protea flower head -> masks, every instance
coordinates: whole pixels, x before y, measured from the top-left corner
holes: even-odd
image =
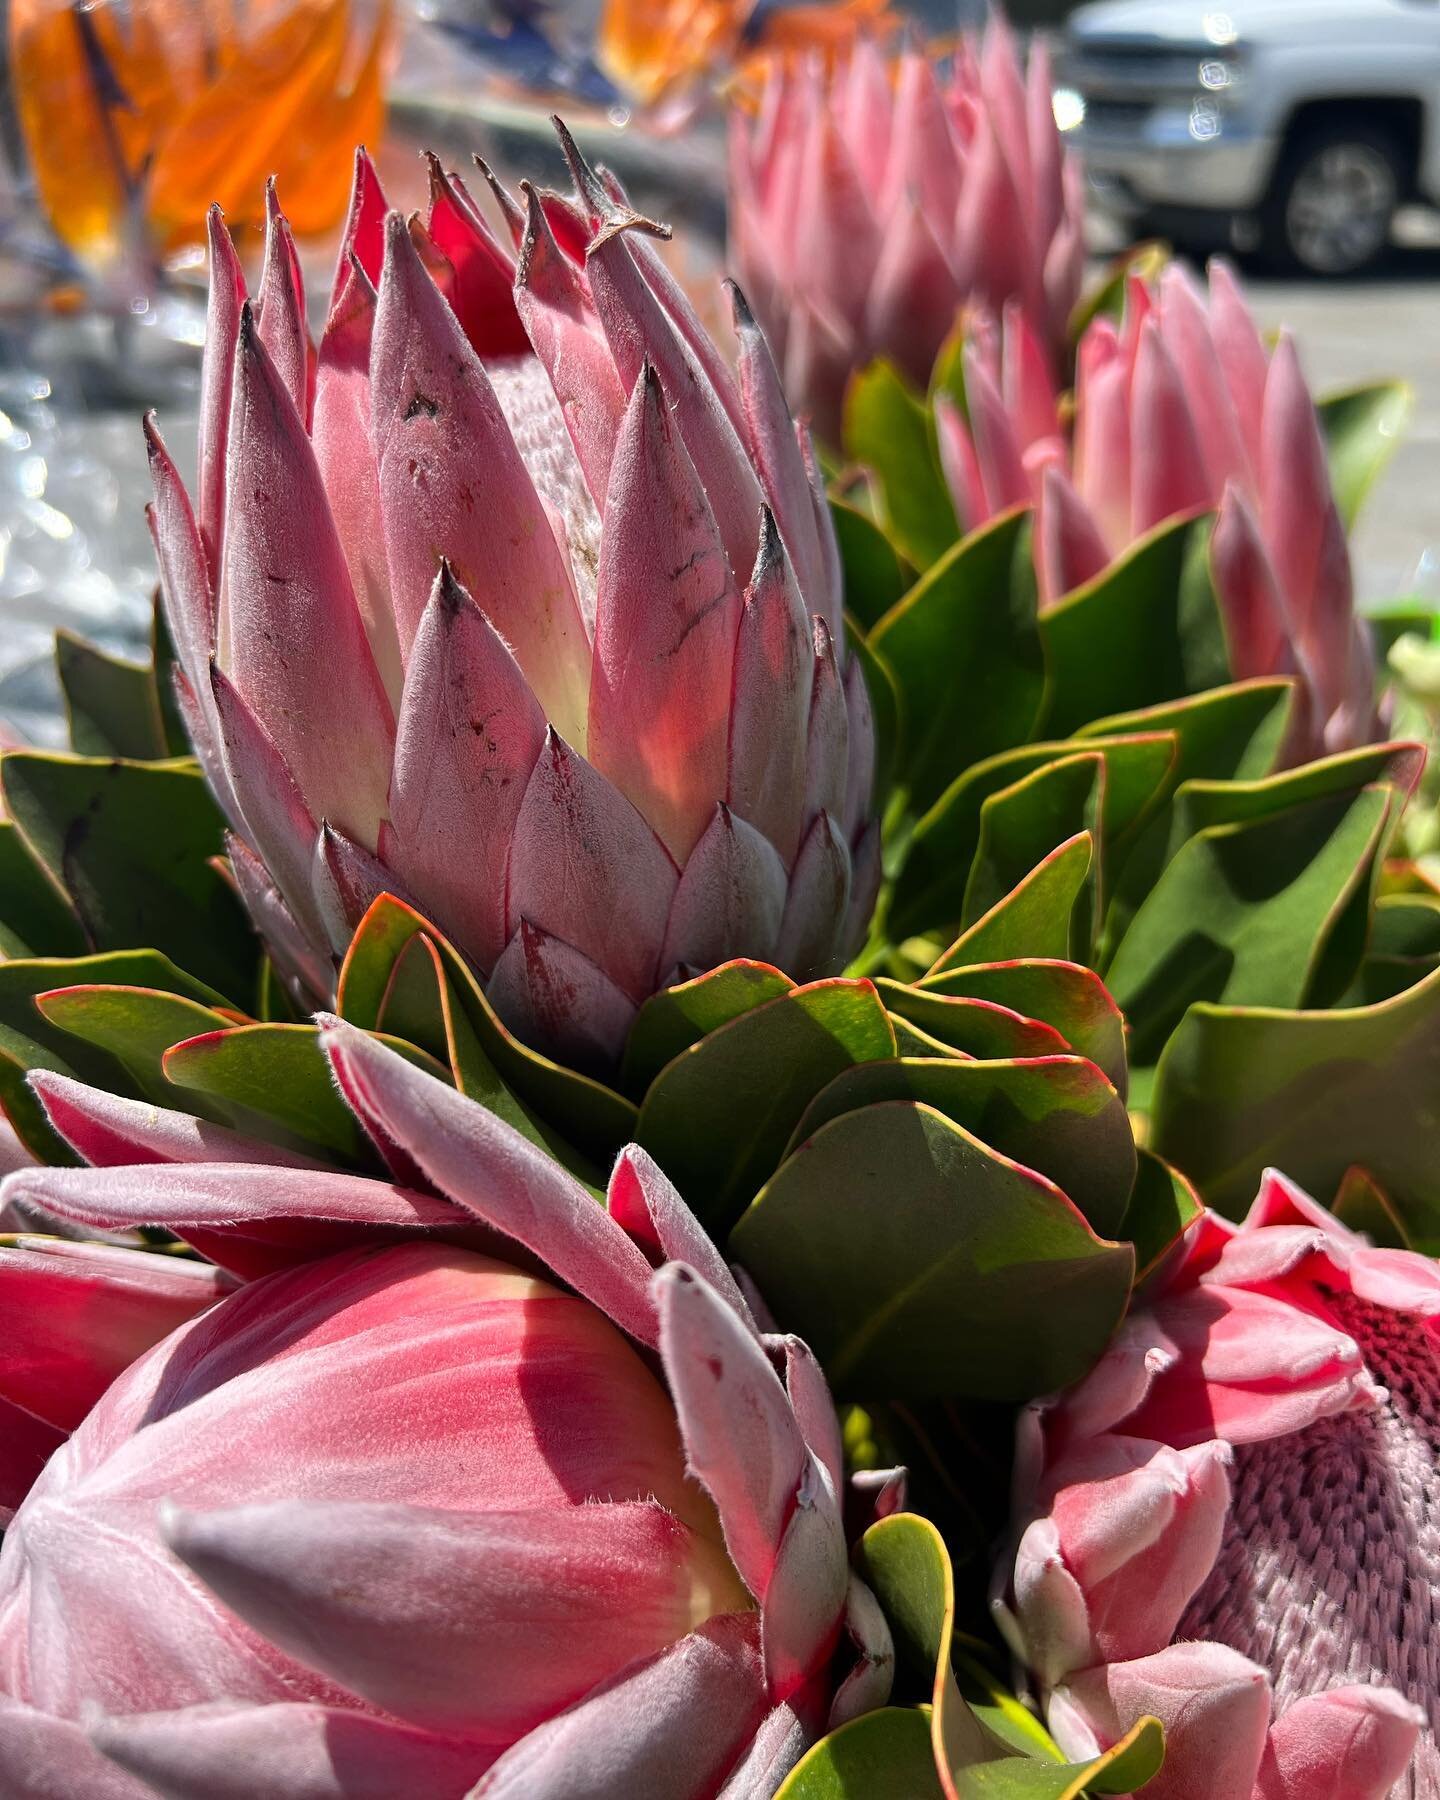
[[[1123,323],[1097,317],[1078,344],[1073,426],[1068,438],[1060,422],[1059,395],[1029,321],[1015,307],[973,331],[963,357],[968,424],[948,397],[936,399],[941,456],[962,529],[969,530],[1013,504],[1036,505],[1036,556],[1042,603],[1052,604],[1102,571],[1114,557],[1162,521],[1189,510],[1218,509],[1211,564],[1236,678],[1296,674],[1306,705],[1296,747],[1337,749],[1371,740],[1377,733],[1374,653],[1355,608],[1352,572],[1317,413],[1288,333],[1267,349],[1231,270],[1218,259],[1210,264],[1207,293],[1180,264],[1167,265],[1154,289],[1135,277],[1128,284]]]
[[[212,278],[195,510],[151,427],[155,533],[192,739],[235,829],[235,877],[278,958],[314,994],[325,996],[350,929],[378,891],[398,891],[443,928],[487,979],[492,1003],[522,1036],[583,1064],[609,1064],[639,1003],[671,977],[745,953],[801,975],[835,971],[863,928],[879,878],[878,830],[869,824],[873,732],[862,672],[845,647],[838,554],[814,456],[790,417],[766,343],[737,292],[738,374],[725,363],[649,241],[655,230],[590,170],[561,130],[579,188],[572,200],[524,187],[524,212],[499,188],[519,262],[495,239],[460,181],[432,162],[428,223],[388,212],[363,153],[332,303],[317,357],[308,343],[300,278],[284,219],[272,205],[266,263],[252,304],[223,224],[212,215]]]
[[[1081,177],[1064,152],[1053,115],[1051,70],[1043,43],[1033,45],[1024,68],[1008,25],[994,12],[979,45],[963,42],[946,73],[918,46],[905,46],[892,69],[877,42],[865,39],[826,70],[817,62],[776,64],[754,111],[732,113],[730,194],[731,256],[775,348],[791,401],[811,413],[823,438],[837,442],[848,375],[885,354],[923,387],[960,308],[974,304],[997,311],[1009,299],[1021,306],[1042,344],[1058,353],[1080,285],[1083,261]]]
[[[0,1574],[0,1787],[24,1781],[44,1743],[53,1795],[88,1800],[127,1771],[137,1794],[306,1796],[564,1796],[583,1766],[597,1796],[767,1796],[824,1725],[884,1702],[892,1650],[873,1598],[850,1574],[842,1516],[840,1429],[817,1363],[799,1340],[764,1336],[720,1255],[653,1161],[633,1146],[617,1162],[605,1208],[516,1131],[373,1040],[335,1021],[326,1030],[336,1081],[393,1157],[410,1159],[413,1189],[286,1162],[178,1161],[28,1173],[72,1214],[142,1205],[255,1277],[148,1351],[115,1381],[45,1468],[5,1536]],[[80,1140],[153,1158],[197,1139],[193,1123],[59,1080],[47,1102]],[[206,1128],[212,1153],[226,1159],[245,1145]]]
[[[1029,1411],[1021,1428],[1018,1479],[1023,1530],[1008,1582],[1014,1638],[1043,1693],[1050,1728],[1068,1753],[1114,1742],[1137,1717],[1153,1712],[1167,1725],[1165,1770],[1145,1791],[1161,1800],[1205,1794],[1211,1800],[1417,1800],[1440,1793],[1440,1693],[1434,1620],[1440,1577],[1436,1455],[1440,1439],[1440,1272],[1427,1256],[1372,1247],[1279,1175],[1270,1174],[1242,1227],[1202,1214],[1178,1262],[1131,1317],[1098,1367],[1072,1390]]]

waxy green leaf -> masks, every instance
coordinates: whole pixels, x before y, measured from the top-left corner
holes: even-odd
[[[1135,1261],[1132,1248],[1102,1240],[1054,1184],[997,1154],[930,1105],[892,1100],[835,1118],[799,1147],[762,1190],[731,1235],[731,1250],[750,1272],[774,1313],[812,1345],[837,1390],[846,1396],[1028,1398],[1075,1380],[1092,1365],[1123,1314]]]

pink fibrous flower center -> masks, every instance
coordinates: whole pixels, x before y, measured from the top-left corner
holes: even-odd
[[[1182,1618],[1176,1638],[1224,1643],[1269,1671],[1277,1716],[1298,1698],[1348,1684],[1387,1685],[1424,1710],[1428,1723],[1406,1776],[1392,1791],[1391,1800],[1440,1800],[1440,1478],[1440,1361],[1429,1325],[1410,1314],[1337,1293],[1326,1297],[1335,1322],[1357,1341],[1369,1372],[1387,1392],[1375,1408],[1328,1418],[1295,1433],[1235,1448],[1231,1506],[1217,1563]]]

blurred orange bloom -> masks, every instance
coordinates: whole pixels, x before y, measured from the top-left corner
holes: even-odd
[[[814,49],[829,55],[844,51],[862,32],[881,30],[892,22],[886,0],[813,0],[793,5],[761,6],[758,0],[606,0],[597,43],[598,60],[613,80],[647,104],[705,78],[744,70],[755,58]]]
[[[270,173],[276,174],[296,232],[324,231],[341,217],[348,198],[348,148],[380,134],[394,0],[356,6],[349,0],[142,0],[137,5],[88,0],[10,0],[8,32],[16,105],[41,200],[58,234],[76,253],[102,265],[119,257],[140,238],[161,255],[203,240],[205,211],[217,200],[235,227],[260,220],[255,203]]]

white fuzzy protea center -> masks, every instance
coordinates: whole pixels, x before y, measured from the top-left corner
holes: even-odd
[[[1235,1448],[1231,1504],[1218,1561],[1181,1621],[1176,1638],[1225,1643],[1269,1671],[1279,1714],[1296,1699],[1350,1683],[1391,1686],[1423,1709],[1429,1722],[1406,1777],[1392,1790],[1392,1800],[1440,1800],[1440,1625],[1436,1614],[1440,1589],[1440,1365],[1432,1334],[1407,1313],[1336,1293],[1327,1297],[1336,1322],[1358,1343],[1367,1368],[1387,1392],[1375,1409],[1325,1419],[1297,1433]]]

